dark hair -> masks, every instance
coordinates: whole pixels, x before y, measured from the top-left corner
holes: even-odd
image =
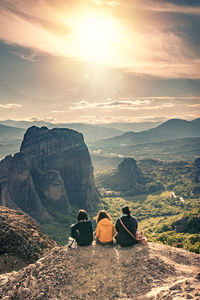
[[[128,215],[126,216],[130,217],[130,210],[128,206],[124,206],[122,209],[122,213]]]
[[[107,219],[111,220],[111,218],[109,214],[104,210],[100,210],[98,213],[97,219],[97,223],[101,220],[105,218],[109,218]]]
[[[84,220],[88,220],[88,215],[86,211],[82,209],[80,210],[79,211],[77,218],[78,221]]]

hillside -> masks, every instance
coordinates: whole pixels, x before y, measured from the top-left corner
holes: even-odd
[[[14,126],[26,129],[32,126],[36,126],[40,127],[45,126],[49,128],[49,129],[58,128],[68,128],[79,131],[80,132],[84,135],[86,141],[94,141],[102,139],[104,139],[116,136],[123,133],[123,130],[118,129],[116,128],[108,127],[105,125],[78,123],[56,123],[41,121],[21,121],[8,120],[4,121],[0,121],[1,124],[9,126]]]
[[[49,250],[58,245],[58,244],[43,233],[41,231],[35,222],[28,216],[19,211],[0,206],[0,268],[0,274],[2,273],[9,272],[14,270],[18,270],[23,267],[29,265],[27,264],[33,263],[41,257],[45,255]]]
[[[154,122],[132,122],[124,123],[126,122],[119,123],[121,122],[110,123],[106,123],[106,127],[113,128],[121,130],[125,132],[126,131],[131,131],[138,132],[150,129],[150,128],[154,128],[160,125],[161,125],[162,122],[158,122],[152,121]],[[103,123],[102,125],[104,126]]]
[[[13,141],[13,140],[17,140],[22,139],[23,135],[24,135],[25,131],[23,128],[13,127],[0,124],[0,144],[2,143],[4,144]]]
[[[164,161],[173,160],[193,160],[199,156],[200,150],[200,137],[194,138],[174,139],[160,142],[140,144],[127,146],[128,145],[121,145],[114,147],[99,146],[89,145],[89,149],[92,156],[92,160],[96,171],[113,167],[124,157],[133,157],[139,160],[148,158],[155,159],[159,159]]]
[[[200,136],[200,130],[199,132],[200,122],[200,118],[192,121],[188,121],[179,119],[171,119],[162,124],[155,128],[139,132],[127,132],[119,136],[100,141],[96,143],[97,146],[110,147],[127,146],[139,144],[159,142],[172,139],[198,137]]]
[[[0,143],[0,160],[4,158],[5,156],[12,155],[17,152],[19,151],[21,143],[21,139],[17,139],[7,143],[3,142],[4,143]]]
[[[111,247],[111,246],[104,247],[96,245],[69,250],[67,247],[55,247],[48,255],[18,272],[4,274],[0,276],[0,293],[3,300],[9,300],[13,299],[22,300],[27,299],[31,300],[60,299],[68,300],[75,299],[89,299],[94,300],[112,299],[125,300],[132,299],[136,300],[155,299],[199,299],[200,293],[198,289],[200,277],[199,269],[200,265],[200,256],[183,250],[154,243],[150,243],[146,246],[138,245],[128,248]]]

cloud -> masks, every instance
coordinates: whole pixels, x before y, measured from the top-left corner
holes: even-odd
[[[154,117],[150,115],[145,116],[141,117],[133,116],[117,116],[113,115],[108,117],[109,116],[95,115],[83,115],[76,119],[75,118],[74,122],[78,122],[98,124],[105,124],[120,122],[120,123],[145,122],[163,122],[167,120],[169,118],[165,117],[157,117],[159,116]]]
[[[16,51],[10,50],[9,52],[22,59],[25,60],[33,62],[36,62],[37,58],[37,54],[33,52],[26,54],[28,53],[21,53]]]
[[[19,108],[21,107],[21,104],[9,103],[7,104],[0,104],[0,108],[8,109]]]
[[[196,108],[194,107],[200,108],[200,103],[195,103],[197,104],[188,104],[187,107],[191,107],[194,108],[192,107]]]
[[[181,106],[182,107],[186,106],[190,107],[194,107],[200,105],[196,102],[200,102],[200,97],[196,96],[186,97],[147,97],[139,99],[135,97],[129,98],[131,97],[120,97],[115,100],[108,99],[108,101],[102,102],[92,103],[83,100],[75,103],[70,107],[73,110],[83,110],[94,109],[115,110],[113,109],[122,110],[148,110],[169,109],[175,107]],[[60,112],[66,112],[65,110]],[[58,112],[57,110],[53,112]]]
[[[71,107],[72,110],[91,109],[97,108],[104,109],[131,109],[135,110],[139,109],[144,106],[148,105],[152,102],[149,100],[140,100],[136,99],[138,100],[126,101],[119,101],[121,100],[102,102],[94,103],[90,103],[86,101],[81,101],[77,103],[74,103]]]
[[[51,113],[66,113],[68,111],[66,110],[52,110]]]
[[[199,68],[200,62],[200,52],[197,43],[200,25],[199,17],[200,11],[200,6],[195,6],[193,1],[175,1],[145,1],[145,4],[140,0],[107,1],[93,0],[80,0],[74,1],[54,0],[27,1],[23,0],[1,0],[0,7],[1,18],[0,19],[0,39],[8,44],[21,46],[30,49],[30,54],[14,53],[23,59],[34,62],[38,53],[45,53],[51,55],[66,57],[70,59],[84,60],[83,54],[73,39],[73,28],[75,20],[86,13],[91,13],[106,14],[115,18],[120,25],[119,35],[115,41],[115,45],[107,63],[112,67],[117,68],[121,68],[128,72],[134,72],[154,75],[159,77],[180,78],[200,78]]]
[[[129,7],[129,8],[133,8],[143,10],[148,10],[158,12],[170,13],[168,12],[174,13],[193,14],[200,14],[200,7],[196,0],[197,5],[195,5],[191,3],[193,1],[182,1],[184,0],[178,1],[174,1],[150,0],[146,1],[145,4],[142,1],[138,0],[133,0],[135,1],[129,0],[125,0],[123,4]],[[122,0],[121,3],[122,5]]]

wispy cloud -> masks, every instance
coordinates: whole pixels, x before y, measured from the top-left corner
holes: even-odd
[[[0,104],[0,108],[7,109],[20,108],[21,106],[21,104],[9,103],[7,104]]]
[[[153,11],[158,12],[173,13],[194,14],[200,14],[200,8],[197,2],[199,1],[194,1],[177,1],[149,0],[145,2],[145,3],[139,0],[127,0],[123,1],[120,1],[121,5],[126,7],[130,9],[131,8],[133,8],[141,10]]]
[[[197,104],[188,104],[187,107],[191,107],[194,108],[192,107],[196,108],[194,107],[200,108],[200,103],[195,103]]]
[[[66,110],[52,110],[51,113],[59,113],[57,114],[62,113],[66,113],[68,111]]]
[[[10,50],[9,52],[22,59],[25,60],[29,61],[34,62],[37,60],[37,54],[33,52],[26,54],[28,53],[21,53],[16,51]]]
[[[125,101],[121,101],[117,100],[115,101],[111,101],[95,103],[90,103],[86,101],[81,101],[77,103],[74,103],[72,107],[71,105],[71,109],[77,110],[93,108],[108,109],[131,109],[136,110],[140,108],[150,104],[152,102],[149,100],[141,100]]]
[[[141,110],[139,109],[146,110],[156,110],[166,108],[164,109],[169,109],[175,107],[181,106],[182,107],[186,106],[191,107],[198,107],[200,103],[200,97],[194,96],[192,97],[148,97],[137,99],[139,98],[118,98],[115,100],[108,99],[107,101],[101,102],[92,103],[87,101],[82,101],[74,103],[70,108],[73,110],[81,110],[96,109],[113,110],[117,109],[118,110]]]

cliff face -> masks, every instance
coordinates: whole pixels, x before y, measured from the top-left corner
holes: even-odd
[[[0,162],[0,204],[12,208],[20,209],[26,212],[40,222],[47,222],[53,220],[56,211],[68,214],[71,213],[71,204],[75,205],[81,208],[92,209],[98,199],[98,195],[94,184],[93,169],[89,153],[84,141],[82,134],[70,129],[59,129],[57,128],[50,130],[45,127],[39,128],[34,126],[28,129],[24,137],[19,153],[15,154],[14,157],[9,156]]]

